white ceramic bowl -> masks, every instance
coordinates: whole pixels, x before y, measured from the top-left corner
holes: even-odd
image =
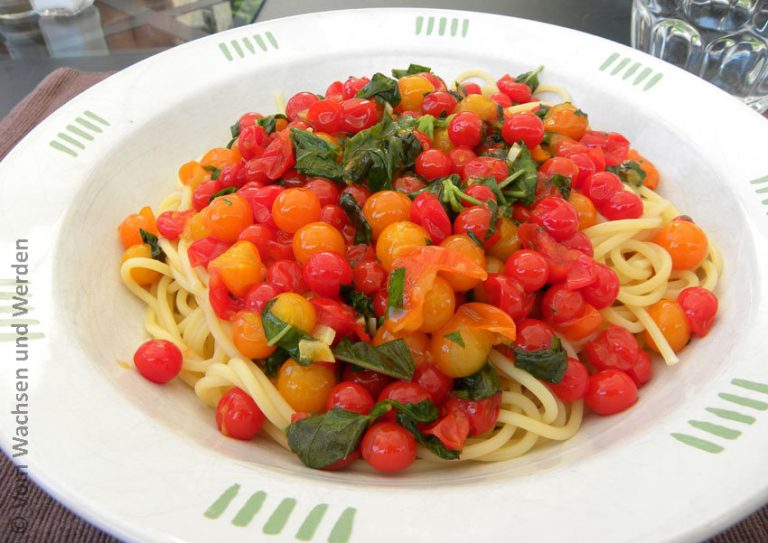
[[[768,159],[768,123],[734,99],[685,72],[621,45],[569,30],[528,21],[469,12],[373,9],[308,15],[244,27],[186,44],[122,71],[71,101],[35,129],[0,165],[0,213],[4,223],[0,253],[4,293],[15,290],[16,240],[27,239],[31,313],[21,318],[1,314],[0,423],[3,450],[14,454],[17,403],[29,403],[28,453],[17,458],[48,491],[85,518],[128,541],[328,541],[332,543],[411,541],[695,541],[726,527],[768,500],[768,369],[765,358],[768,306],[764,292],[768,261]],[[513,75],[544,63],[543,81],[565,85],[596,128],[621,131],[663,171],[662,192],[708,231],[725,256],[720,317],[710,336],[687,347],[677,368],[661,368],[630,412],[609,418],[590,417],[576,438],[507,463],[465,464],[448,469],[389,477],[363,473],[326,473],[306,469],[292,456],[268,442],[241,443],[219,436],[210,413],[181,382],[155,387],[116,363],[131,356],[142,337],[142,306],[120,285],[115,227],[126,214],[160,199],[174,188],[177,166],[228,140],[228,127],[245,111],[273,112],[275,92],[323,91],[328,81],[406,66],[412,62],[427,65],[446,78],[473,67]],[[28,361],[16,361],[15,330],[11,323],[29,322]],[[27,386],[28,402],[16,399],[16,387]],[[729,421],[720,409],[735,413]]]

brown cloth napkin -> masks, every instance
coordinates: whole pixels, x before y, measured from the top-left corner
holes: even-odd
[[[62,543],[75,541],[79,543],[113,543],[118,541],[83,521],[62,506],[19,472],[5,455],[0,455],[0,540],[5,543],[38,542]],[[106,72],[88,73],[66,68],[60,68],[51,73],[0,122],[0,159],[4,156],[20,139],[53,111],[81,92],[110,75]],[[768,505],[730,529],[711,539],[708,543],[766,543],[768,539]],[[25,489],[24,495],[18,495],[21,488]]]

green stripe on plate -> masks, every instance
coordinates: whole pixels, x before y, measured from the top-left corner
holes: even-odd
[[[222,42],[218,44],[220,49],[221,50],[225,57],[228,61],[232,61],[233,57],[226,44],[226,43]]]
[[[743,406],[748,407],[762,411],[768,410],[768,403],[763,402],[728,393],[720,393],[719,396],[720,398]]]
[[[266,44],[260,34],[256,34],[253,36],[258,46],[265,52],[267,51],[267,47]]]
[[[78,155],[77,153],[59,142],[54,140],[48,143],[53,148],[57,150],[65,153],[73,157],[77,157]],[[2,297],[0,295],[0,300]]]
[[[261,508],[266,498],[266,492],[260,491],[251,495],[247,501],[237,513],[233,519],[232,524],[239,527],[245,527],[250,523]]]
[[[704,421],[694,420],[689,420],[688,423],[694,427],[725,439],[736,439],[741,433],[740,431]]]
[[[768,394],[768,384],[759,383],[742,379],[734,379],[730,382],[734,385],[747,389],[759,392],[764,394]]]
[[[86,110],[83,114],[98,122],[106,126],[110,126],[110,123],[104,119],[99,116],[88,110]]]
[[[328,538],[328,543],[347,543],[351,536],[356,510],[357,509],[349,507],[343,511],[331,531]]]
[[[209,508],[205,511],[204,516],[210,519],[217,519],[228,507],[232,501],[237,495],[240,489],[240,484],[234,484],[225,490]]]
[[[323,503],[316,506],[309,513],[297,532],[295,538],[301,541],[310,541],[314,535],[328,508],[328,505]]]
[[[676,433],[672,433],[671,436],[681,442],[685,444],[707,452],[715,454],[724,451],[723,447],[714,443],[692,436],[686,434]]]
[[[612,53],[601,65],[599,68],[600,71],[603,71],[615,61],[620,55],[617,53]]]
[[[82,143],[68,135],[69,134],[62,133],[58,133],[57,136],[66,142],[81,149],[85,149],[85,147]]]
[[[280,533],[285,526],[296,504],[296,500],[292,498],[284,498],[266,522],[263,528],[263,533],[270,535],[275,535]]]
[[[94,132],[98,133],[102,133],[102,129],[101,128],[86,120],[81,117],[77,117],[75,120],[77,123]]]
[[[730,410],[725,409],[708,407],[706,410],[724,419],[730,420],[747,424],[753,424],[756,420],[754,417]]]
[[[619,73],[630,61],[631,63],[631,59],[627,57],[626,57],[620,61],[613,69],[611,72],[611,75],[615,75]]]
[[[66,129],[72,133],[79,136],[84,139],[89,141],[93,141],[94,137],[79,128],[72,125],[66,125]]]

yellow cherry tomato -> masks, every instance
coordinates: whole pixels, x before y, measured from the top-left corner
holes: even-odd
[[[427,292],[423,308],[423,322],[419,330],[426,333],[430,333],[434,332],[443,326],[450,320],[454,313],[456,304],[455,293],[453,289],[447,281],[440,277],[436,277],[431,290]]]
[[[399,78],[398,84],[401,100],[399,106],[403,111],[421,111],[422,103],[426,94],[436,91],[434,87],[426,78],[419,75],[410,75]]]
[[[326,403],[331,391],[336,384],[335,371],[324,363],[314,363],[307,366],[300,365],[291,358],[284,362],[279,371],[277,381],[277,389],[281,395],[293,409],[299,412],[316,413],[325,411]]]
[[[376,240],[382,231],[391,224],[400,221],[406,221],[410,219],[411,205],[411,201],[409,197],[402,193],[397,191],[381,191],[372,195],[366,200],[362,210],[365,217],[372,229],[372,235]]]
[[[657,325],[672,349],[676,353],[686,346],[690,339],[690,328],[684,312],[678,303],[671,300],[663,299],[648,308],[648,313]],[[649,347],[656,352],[659,352],[657,345],[646,330],[645,335],[645,339]]]
[[[244,296],[249,288],[263,281],[265,270],[257,247],[249,241],[238,241],[223,253],[210,262],[208,267],[209,271],[217,270],[224,284],[231,293],[237,296]]]
[[[335,227],[327,223],[321,222],[312,222],[299,228],[294,235],[292,242],[292,247],[294,256],[299,263],[303,265],[307,262],[312,255],[322,252],[335,252],[343,256],[346,250],[343,236]]]
[[[378,329],[372,341],[372,345],[377,346],[398,339],[403,339],[409,348],[416,365],[429,361],[429,340],[427,334],[422,332],[401,330],[394,333],[388,329],[386,324]]]
[[[207,179],[208,172],[206,171],[198,161],[191,161],[182,165],[179,169],[178,175],[181,183],[188,186],[193,190]]]
[[[317,318],[314,306],[305,298],[297,293],[287,292],[277,296],[274,303],[271,307],[271,311],[273,315],[284,322],[302,330],[307,333],[311,333],[315,326]]]
[[[152,284],[159,280],[162,275],[160,272],[147,268],[134,268],[131,272],[131,276],[136,283],[143,286],[147,286]],[[124,252],[121,259],[121,264],[127,260],[133,258],[152,258],[150,246],[148,244],[140,243],[127,248]]]
[[[490,255],[504,262],[508,259],[511,254],[520,248],[520,243],[517,236],[517,227],[511,219],[503,217],[499,226],[500,237],[499,241],[492,246],[489,251]]]
[[[232,333],[233,341],[238,350],[247,358],[252,359],[259,359],[268,357],[278,348],[274,345],[269,345],[263,326],[261,316],[258,312],[246,311],[242,311],[236,314],[232,322]]]
[[[472,94],[464,97],[456,106],[455,113],[469,111],[477,114],[484,122],[493,122],[498,119],[499,105],[488,97],[478,94]]]
[[[428,245],[429,237],[428,233],[420,226],[409,221],[400,221],[388,225],[381,233],[376,244],[376,255],[385,270],[389,271],[395,259],[406,254],[414,249]]]
[[[467,257],[484,269],[486,266],[486,259],[484,251],[470,238],[463,234],[450,236],[441,242],[440,246],[453,250]],[[462,292],[473,289],[481,280],[463,276],[457,276],[450,274],[444,274],[441,272],[439,276],[445,279],[454,290],[458,292]]]

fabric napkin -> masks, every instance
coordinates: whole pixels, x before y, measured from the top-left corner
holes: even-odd
[[[88,524],[62,506],[22,474],[5,455],[0,455],[0,533],[2,541],[10,543],[33,542],[43,542],[60,543],[76,541],[80,543],[113,543],[117,540]],[[60,68],[51,73],[0,122],[0,159],[33,128],[57,108],[86,89],[109,76],[111,72],[88,73],[66,68]],[[712,539],[707,543],[766,543],[768,539],[768,507],[767,505],[743,521]],[[19,497],[20,488],[26,489],[26,493]]]

